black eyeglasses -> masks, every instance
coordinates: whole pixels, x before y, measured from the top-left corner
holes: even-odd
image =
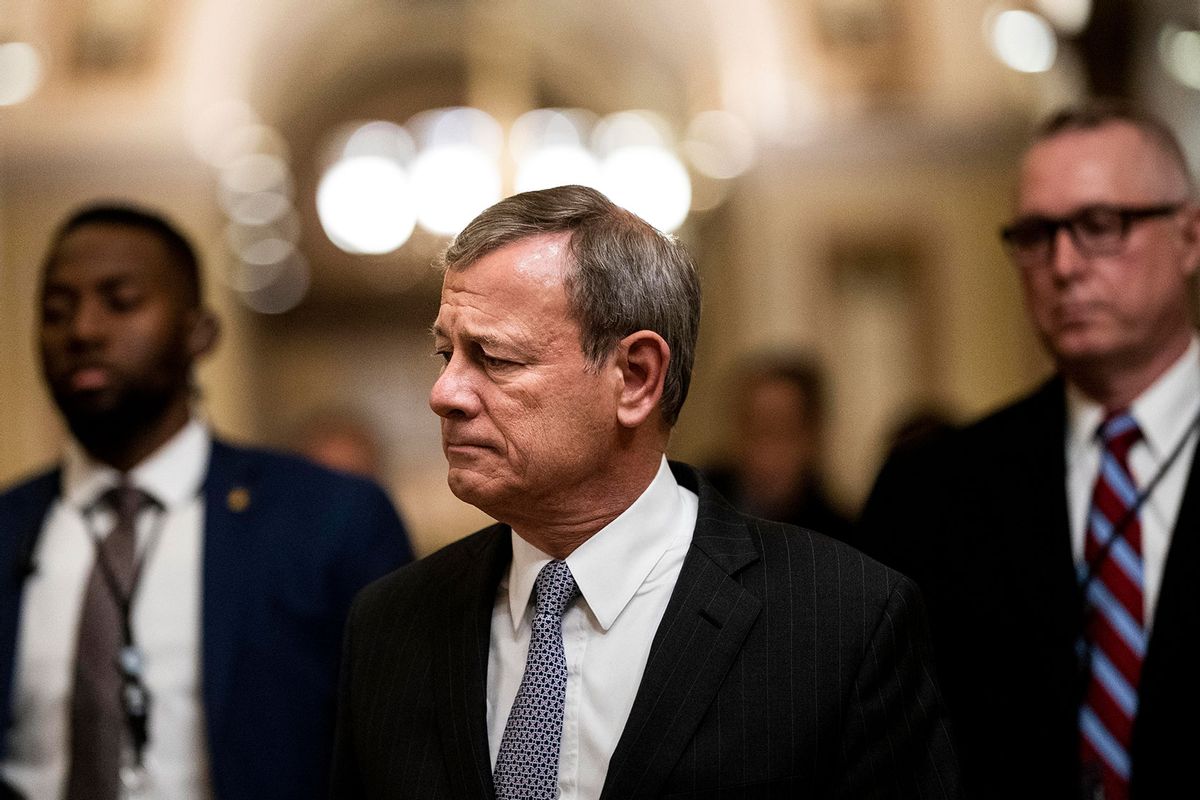
[[[1035,266],[1048,262],[1059,230],[1066,227],[1076,248],[1086,257],[1109,256],[1120,253],[1130,229],[1135,222],[1174,214],[1184,206],[1183,202],[1143,207],[1128,207],[1108,205],[1087,206],[1067,217],[1028,216],[1019,219],[1001,229],[1000,236],[1015,261],[1022,265]]]

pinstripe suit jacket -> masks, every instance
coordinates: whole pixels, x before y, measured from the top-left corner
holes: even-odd
[[[700,495],[699,515],[693,541],[657,635],[630,716],[612,758],[602,797],[608,800],[659,797],[957,797],[957,768],[930,663],[923,605],[913,583],[837,541],[806,530],[746,517],[733,509],[688,467],[672,464],[677,480]],[[371,585],[356,600],[345,643],[333,785],[333,798],[490,798],[494,796],[486,728],[485,689],[491,614],[498,584],[512,557],[509,528],[497,524]]]

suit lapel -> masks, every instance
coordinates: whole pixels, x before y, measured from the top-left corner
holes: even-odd
[[[1151,633],[1142,673],[1138,712],[1134,730],[1134,759],[1142,746],[1149,746],[1146,731],[1156,729],[1155,720],[1178,712],[1179,696],[1188,691],[1200,652],[1195,634],[1195,615],[1200,606],[1200,584],[1195,577],[1200,560],[1200,460],[1194,454],[1162,576]]]
[[[1037,574],[1038,580],[1026,583],[1044,598],[1046,587],[1057,600],[1050,608],[1070,608],[1070,619],[1061,619],[1061,624],[1073,631],[1078,624],[1082,603],[1076,580],[1067,497],[1065,448],[1066,426],[1065,384],[1056,377],[1043,386],[1032,399],[1025,429],[1012,435],[1012,446],[1021,448],[1022,456],[1014,459],[1011,467],[1020,477],[1015,495],[1021,499],[1015,506],[1018,517],[1013,524],[1013,534],[1025,543],[1021,547],[1023,570],[1026,575]]]
[[[603,800],[655,795],[678,761],[711,704],[758,615],[762,602],[738,583],[736,573],[760,557],[743,520],[691,471],[674,465],[677,480],[700,495],[699,515],[693,540],[667,608],[652,643],[648,663],[627,722],[612,757],[602,795]]]
[[[35,548],[49,509],[60,489],[61,470],[55,469],[38,477],[8,498],[15,505],[2,519],[13,528],[4,532],[5,547],[0,548],[0,698],[4,704],[0,716],[0,757],[4,754],[8,728],[11,722],[13,682],[24,584],[33,568]]]
[[[512,558],[510,529],[498,524],[479,537],[479,546],[464,563],[459,578],[447,587],[445,611],[440,632],[441,640],[433,667],[439,733],[453,795],[462,798],[494,797],[486,718],[487,672],[491,618],[497,587]]]
[[[205,509],[202,569],[202,674],[206,719],[210,751],[215,754],[219,751],[226,720],[233,711],[228,706],[234,657],[238,651],[242,619],[241,604],[252,576],[243,574],[247,547],[254,530],[254,477],[249,465],[236,450],[214,438],[208,471],[203,488]]]

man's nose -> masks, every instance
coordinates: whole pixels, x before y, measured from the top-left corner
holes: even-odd
[[[76,346],[82,346],[93,345],[102,341],[107,336],[109,327],[109,315],[98,301],[92,299],[84,298],[77,304],[68,320],[68,333],[70,342]]]
[[[1062,281],[1069,280],[1086,262],[1087,256],[1080,251],[1068,227],[1064,226],[1058,228],[1050,242],[1050,250],[1048,257],[1050,266],[1056,279]]]
[[[472,417],[479,412],[479,398],[475,388],[476,376],[466,358],[454,353],[447,362],[431,390],[429,400],[430,408],[439,416],[444,418],[453,416]]]

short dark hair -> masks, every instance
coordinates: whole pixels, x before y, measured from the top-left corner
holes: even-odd
[[[512,195],[480,213],[453,241],[437,263],[443,270],[462,271],[480,258],[511,243],[540,234],[570,232],[569,254],[564,280],[570,311],[581,326],[581,348],[592,367],[598,367],[622,338],[639,330],[650,330],[662,336],[671,350],[661,405],[664,419],[669,426],[675,424],[688,392],[698,334],[702,295],[695,265],[682,243],[652,227],[638,216],[612,203],[602,193],[584,186],[570,185]]]
[[[1122,123],[1136,128],[1153,143],[1176,165],[1185,181],[1189,192],[1193,191],[1194,184],[1188,159],[1178,138],[1167,123],[1159,117],[1122,100],[1114,99],[1098,99],[1083,105],[1063,108],[1049,115],[1035,130],[1032,144],[1036,144],[1064,133],[1076,131],[1092,131],[1111,124]]]
[[[99,203],[86,206],[76,211],[61,224],[53,238],[43,266],[43,277],[48,273],[58,255],[62,243],[69,234],[76,230],[89,225],[116,225],[143,230],[157,237],[166,249],[182,280],[183,296],[189,307],[200,307],[202,300],[203,289],[198,259],[193,246],[177,227],[160,214],[127,203]]]

